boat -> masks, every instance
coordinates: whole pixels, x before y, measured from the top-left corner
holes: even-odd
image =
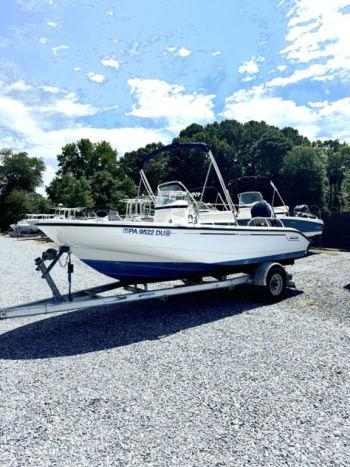
[[[19,221],[15,224],[11,224],[10,227],[16,235],[35,235],[41,232],[37,225],[41,220],[47,219],[54,218],[54,214],[27,214],[23,219]]]
[[[72,208],[64,207],[63,205],[59,204],[54,210],[53,218],[56,219],[96,219],[97,217],[96,213],[92,210],[88,208],[84,207],[76,207]]]
[[[41,233],[38,223],[46,219],[73,219],[86,218],[88,219],[97,217],[95,213],[91,210],[87,208],[83,207],[67,208],[60,204],[55,208],[50,209],[51,213],[47,214],[29,214],[25,215],[24,219],[20,220],[15,224],[11,224],[10,227],[14,233],[14,234],[19,236],[24,235],[37,235]]]
[[[258,183],[265,185],[265,191],[269,186],[272,190],[271,203],[267,203],[272,207],[272,215],[281,220],[284,226],[289,228],[293,228],[303,233],[310,239],[316,237],[321,236],[324,228],[324,221],[312,213],[307,205],[297,205],[291,213],[289,208],[284,202],[278,190],[272,181],[264,177],[245,177],[244,185]],[[260,191],[246,191],[238,194],[238,208],[236,217],[239,225],[247,225],[252,217],[252,208],[260,203],[266,203]],[[275,206],[277,198],[280,204]],[[237,182],[244,179],[238,179]]]
[[[174,143],[154,151],[146,156],[140,168],[141,179],[146,189],[147,200],[152,202],[154,213],[145,218],[139,215],[133,216],[127,215],[119,220],[73,219],[53,219],[43,220],[39,225],[42,231],[59,245],[66,247],[83,262],[101,273],[124,282],[137,283],[192,277],[214,276],[255,269],[261,263],[274,261],[280,264],[292,264],[295,259],[304,257],[308,252],[309,241],[304,234],[292,228],[287,228],[271,219],[251,220],[247,226],[239,226],[236,220],[236,210],[212,152],[207,143]],[[145,164],[166,151],[197,150],[205,154],[209,161],[206,183],[210,172],[214,170],[224,202],[220,208],[212,208],[203,202],[206,182],[198,200],[180,181],[168,182],[159,186],[156,194],[152,191],[144,171]],[[221,218],[230,219],[225,225],[215,224]]]

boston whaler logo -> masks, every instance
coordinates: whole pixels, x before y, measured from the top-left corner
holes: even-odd
[[[159,236],[168,237],[171,235],[171,231],[167,229],[157,229],[137,228],[129,227],[127,228],[123,228],[123,233],[127,234],[136,235],[140,235]]]
[[[299,241],[300,239],[298,235],[294,234],[287,234],[286,236],[288,240],[293,241]]]

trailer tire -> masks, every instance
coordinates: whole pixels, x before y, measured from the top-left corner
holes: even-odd
[[[276,302],[280,301],[283,297],[285,293],[287,280],[286,273],[285,269],[281,266],[276,265],[271,268],[268,272],[266,279],[266,285],[264,288],[264,294],[266,299],[270,302]]]

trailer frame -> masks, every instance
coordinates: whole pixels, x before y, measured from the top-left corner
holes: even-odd
[[[66,246],[61,246],[58,251],[51,248],[43,252],[42,256],[35,259],[36,270],[41,272],[41,276],[47,283],[52,293],[52,297],[45,299],[6,308],[0,310],[0,319],[6,319],[54,313],[66,313],[88,308],[104,307],[124,303],[137,302],[152,299],[164,300],[172,296],[180,295],[218,289],[232,289],[243,284],[250,284],[267,288],[271,298],[275,301],[281,298],[286,287],[295,287],[292,277],[280,263],[268,262],[259,264],[254,271],[234,277],[226,276],[204,276],[200,278],[181,278],[182,285],[169,285],[170,280],[162,282],[165,286],[155,289],[148,288],[152,282],[134,283],[119,281],[74,292],[71,291],[72,275],[74,271],[70,248]],[[69,290],[67,294],[62,294],[50,274],[53,268],[60,260],[63,254],[67,254],[66,267],[67,265],[68,286]],[[274,279],[269,280],[272,271],[281,277],[283,287],[276,295],[271,289]],[[125,292],[109,296],[101,296],[102,293],[123,288]],[[50,261],[49,266],[44,263]]]

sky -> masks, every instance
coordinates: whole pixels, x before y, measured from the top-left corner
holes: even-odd
[[[82,138],[89,138],[93,141],[107,140],[122,154],[151,142],[170,142],[183,128],[192,123],[205,124],[226,119],[235,119],[239,121],[262,120],[279,127],[292,126],[311,139],[337,138],[342,141],[350,141],[350,0],[127,0],[0,0],[0,148],[12,148],[16,151],[26,151],[32,156],[42,157],[47,165],[44,181],[48,185],[57,168],[56,156],[64,145]]]

